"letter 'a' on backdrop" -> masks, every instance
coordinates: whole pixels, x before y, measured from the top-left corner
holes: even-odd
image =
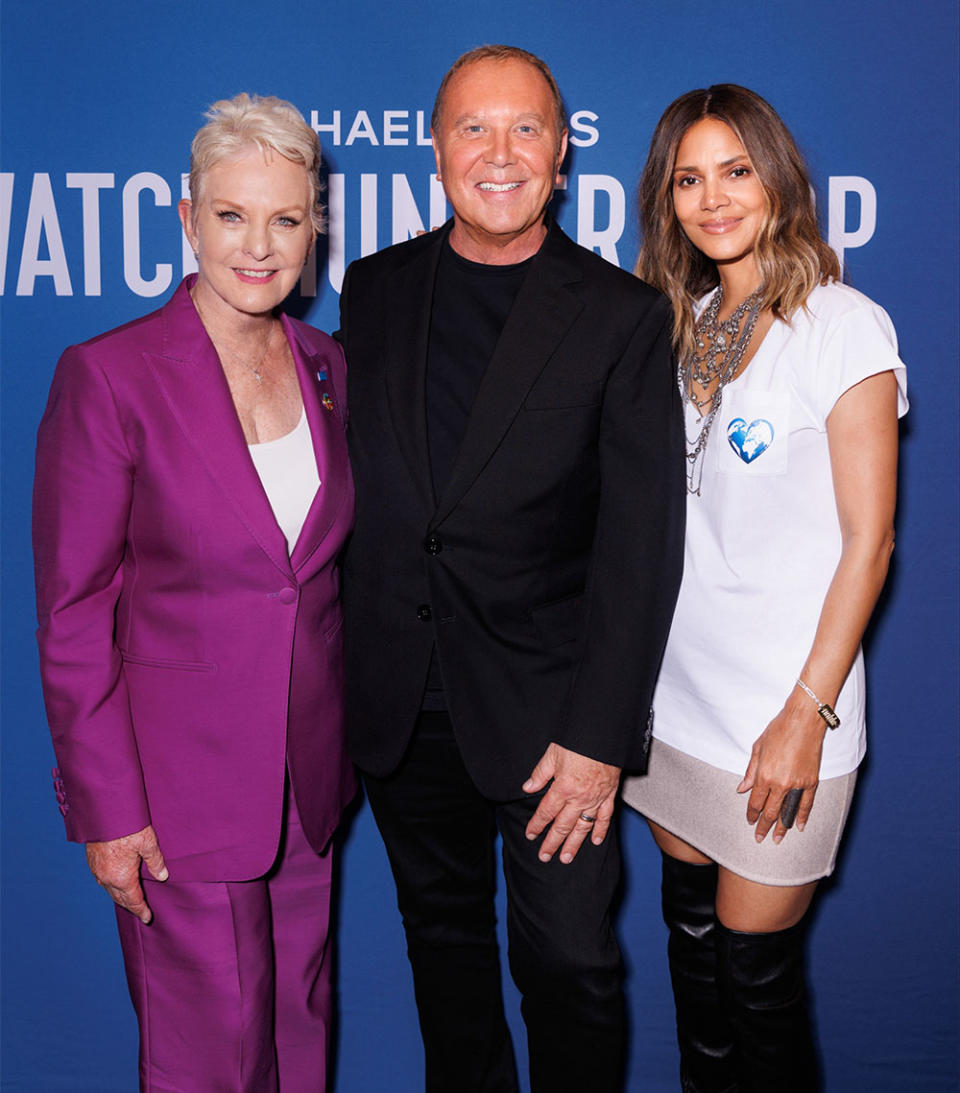
[[[775,6],[753,0],[720,11],[687,2],[521,3],[492,0],[480,7],[429,0],[413,7],[366,0],[309,7],[288,0],[150,4],[50,2],[5,5],[2,15],[3,124],[0,175],[0,306],[2,310],[2,717],[3,983],[1,1091],[127,1093],[136,1087],[136,1034],[109,902],[88,876],[81,848],[66,843],[48,775],[53,759],[42,708],[35,648],[29,521],[34,436],[56,360],[63,348],[159,307],[194,263],[174,210],[185,189],[190,141],[209,103],[242,90],[283,96],[298,106],[324,143],[328,232],[304,274],[291,311],[329,332],[337,327],[338,292],[349,261],[441,223],[448,213],[429,144],[429,118],[436,87],[452,59],[478,43],[506,41],[544,56],[563,90],[571,140],[554,209],[568,235],[627,269],[637,256],[635,189],[654,124],[667,103],[686,90],[725,80],[745,84],[771,100],[795,135],[811,166],[823,231],[843,261],[846,278],[890,312],[909,371],[911,409],[902,431],[901,498],[893,573],[867,641],[869,753],[838,867],[812,918],[809,961],[827,1091],[954,1090],[957,1083],[957,201],[957,9],[950,0],[851,0]],[[410,1093],[423,1087],[422,1056],[402,931],[384,851],[364,805],[346,826],[339,891],[339,1017],[335,1071],[338,1093]],[[627,1088],[666,1092],[677,1087],[672,1004],[659,911],[659,865],[642,820],[629,813],[621,818],[627,873],[617,925],[627,959],[632,1042]],[[520,1030],[517,996],[507,984],[509,1019]]]

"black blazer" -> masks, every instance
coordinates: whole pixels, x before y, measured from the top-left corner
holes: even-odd
[[[500,801],[524,796],[520,788],[550,741],[611,764],[635,769],[643,760],[644,727],[681,576],[685,495],[682,414],[670,349],[669,307],[665,298],[637,279],[569,240],[553,222],[517,296],[475,401],[453,470],[438,502],[433,495],[426,434],[425,374],[433,282],[447,226],[355,262],[348,269],[341,298],[341,332],[348,363],[349,445],[356,487],[356,522],[344,565],[348,745],[360,769],[383,776],[398,766],[418,714],[432,645],[437,643],[449,711],[466,766],[483,794]]]

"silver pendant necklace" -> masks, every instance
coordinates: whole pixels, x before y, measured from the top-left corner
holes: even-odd
[[[271,338],[269,336],[262,355],[259,361],[256,365],[249,365],[253,375],[258,385],[262,386],[263,379],[260,371],[265,361]]]
[[[238,354],[230,347],[223,347],[236,362],[251,373],[260,387],[263,383],[262,369],[264,365],[273,339],[276,324],[271,322],[263,350],[257,362],[253,363]],[[210,328],[199,305],[191,293],[191,298],[203,325],[212,341],[213,337],[210,333]],[[219,355],[221,351],[215,342],[214,347]]]
[[[273,337],[274,329],[271,325],[262,354],[256,364],[250,362],[242,358],[231,349],[231,355],[240,363],[250,371],[257,382],[258,386],[262,386],[263,382],[263,377],[261,371],[266,360]]]
[[[721,406],[723,389],[736,374],[748,347],[760,313],[763,290],[762,285],[738,306],[725,321],[717,321],[722,304],[722,287],[718,287],[713,298],[697,322],[695,330],[695,349],[678,362],[678,381],[683,397],[701,414],[699,430],[695,438],[686,437],[687,491],[700,497],[704,454],[711,428]],[[703,392],[703,398],[698,398],[694,389],[695,383]],[[709,385],[717,382],[711,394],[706,393]],[[702,411],[709,405],[709,409],[704,416]]]

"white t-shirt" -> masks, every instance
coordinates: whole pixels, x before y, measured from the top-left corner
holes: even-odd
[[[887,314],[858,291],[838,283],[817,287],[789,324],[775,321],[745,371],[725,388],[704,454],[700,496],[688,495],[684,577],[654,700],[654,735],[671,746],[728,772],[744,773],[753,743],[783,706],[810,651],[822,606],[842,550],[825,423],[839,396],[866,377],[891,369],[898,382],[898,415],[906,413],[906,372],[897,355],[895,332]],[[835,705],[842,726],[825,734],[820,778],[836,777],[856,769],[865,752],[863,659],[861,650]],[[687,441],[697,437],[699,417],[686,402]]]
[[[253,461],[278,523],[286,538],[288,553],[292,553],[320,483],[310,430],[304,410],[296,427],[289,433],[277,439],[248,446]]]

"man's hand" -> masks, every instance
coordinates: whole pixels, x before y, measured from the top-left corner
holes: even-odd
[[[169,875],[151,824],[138,832],[106,842],[90,842],[85,845],[88,864],[98,884],[106,890],[116,904],[134,914],[146,925],[152,920],[152,913],[146,902],[139,876],[141,860],[145,863],[151,875],[158,881],[166,881]]]
[[[597,761],[567,749],[555,743],[551,743],[522,788],[525,793],[540,792],[552,779],[552,784],[540,802],[526,829],[527,839],[534,840],[549,827],[539,850],[539,859],[547,863],[561,846],[560,859],[565,865],[572,862],[588,834],[595,845],[600,845],[606,836],[613,815],[620,776],[620,768]]]

